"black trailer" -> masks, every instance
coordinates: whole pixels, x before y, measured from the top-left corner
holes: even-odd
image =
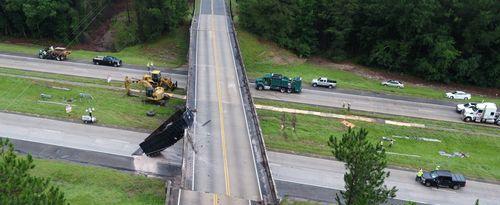
[[[140,145],[141,148],[146,155],[150,157],[153,157],[157,155],[162,151],[167,148],[173,145],[178,141],[184,137],[184,133],[186,128],[192,125],[194,118],[194,116],[191,110],[184,108],[177,111],[171,116],[159,127],[144,140]]]

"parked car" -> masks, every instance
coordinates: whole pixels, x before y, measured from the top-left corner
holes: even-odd
[[[455,92],[450,92],[446,93],[446,97],[450,99],[459,99],[470,100],[471,98],[471,94],[461,91],[453,91]]]
[[[460,174],[454,174],[449,171],[445,170],[435,170],[428,172],[424,172],[422,178],[420,179],[420,183],[428,187],[433,186],[440,188],[438,187],[448,187],[457,190],[466,185],[466,180],[464,176]]]
[[[96,65],[107,65],[111,66],[118,67],[122,65],[122,61],[119,59],[115,57],[111,56],[98,56],[94,58],[93,59],[93,63]]]
[[[404,84],[402,82],[395,80],[386,80],[388,81],[384,81],[381,83],[383,86],[387,86],[400,88],[404,88]]]
[[[320,86],[321,87],[335,88],[337,84],[337,82],[333,80],[328,79],[325,77],[319,77],[321,78],[314,79],[312,80],[311,85],[314,87]]]
[[[477,103],[473,102],[468,102],[470,103],[461,104],[457,104],[456,107],[456,111],[460,113],[466,108],[469,108],[476,107]]]

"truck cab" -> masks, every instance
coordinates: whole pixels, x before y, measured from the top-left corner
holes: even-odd
[[[480,103],[475,106],[476,107],[465,108],[462,114],[462,120],[466,122],[492,123],[499,124],[500,126],[500,121],[499,116],[500,114],[497,109],[496,104],[492,103]]]
[[[292,93],[299,93],[301,92],[301,88],[302,78],[298,77],[293,78],[289,78],[280,74],[276,74],[270,73],[272,74],[266,74],[261,78],[257,78],[255,83],[256,85],[256,89],[259,90],[277,90],[283,93],[285,92]]]

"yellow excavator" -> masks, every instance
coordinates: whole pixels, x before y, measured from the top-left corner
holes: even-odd
[[[131,84],[134,83],[140,84],[144,86],[145,88],[146,100],[150,101],[151,102],[157,103],[161,105],[165,105],[167,100],[173,96],[173,94],[169,93],[166,92],[164,87],[160,86],[162,85],[158,83],[153,84],[146,78],[140,79],[136,79],[130,78],[126,75],[124,83],[126,91],[127,91],[127,95],[132,96],[131,89]]]
[[[177,82],[174,83],[170,77],[162,76],[160,70],[155,70],[151,71],[151,74],[146,74],[144,75],[142,80],[149,82],[154,88],[158,87],[162,87],[165,89],[169,89],[173,91],[173,90],[177,88]]]

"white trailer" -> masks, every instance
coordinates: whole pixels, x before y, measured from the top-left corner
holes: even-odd
[[[462,114],[462,120],[466,122],[490,123],[500,125],[500,116],[499,118],[500,113],[498,112],[496,104],[492,103],[480,103],[475,106],[476,107],[465,108],[463,113]]]

